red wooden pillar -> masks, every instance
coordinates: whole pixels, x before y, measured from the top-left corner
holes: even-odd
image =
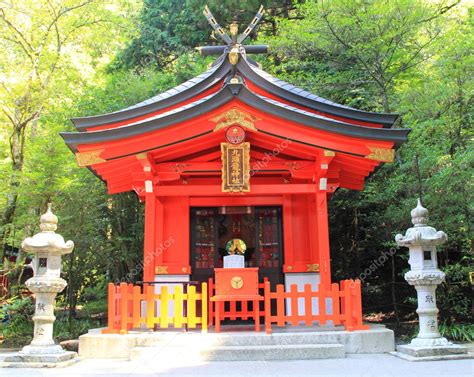
[[[318,176],[319,180],[319,186],[316,193],[317,230],[319,261],[320,276],[321,286],[325,289],[330,289],[331,285],[330,254],[328,221],[327,198],[327,177],[331,161],[335,158],[335,152],[325,149],[319,157],[319,172]]]
[[[155,266],[163,266],[164,240],[163,224],[164,222],[164,207],[162,199],[160,197],[156,197],[155,222],[154,226],[155,238]]]
[[[284,261],[286,270],[283,272],[290,272],[293,268],[294,262],[293,237],[292,210],[291,195],[283,195],[283,217],[284,251]]]
[[[154,280],[155,254],[155,231],[156,209],[156,198],[153,192],[145,194],[145,213],[144,236],[144,275],[143,280],[148,282]]]
[[[145,205],[144,243],[143,275],[143,281],[154,281],[155,256],[156,244],[155,234],[156,224],[156,212],[157,200],[154,187],[154,181],[153,166],[147,154],[141,154],[136,156],[142,165],[145,178],[144,182],[145,197],[144,195]]]
[[[330,259],[329,236],[327,202],[327,192],[323,190],[318,190],[316,194],[317,218],[318,242],[318,246],[320,261],[320,277],[322,286],[329,288],[331,283]]]

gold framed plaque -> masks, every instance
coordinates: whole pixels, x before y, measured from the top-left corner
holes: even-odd
[[[222,176],[222,192],[250,192],[250,143],[245,142],[237,145],[226,143],[221,143]]]

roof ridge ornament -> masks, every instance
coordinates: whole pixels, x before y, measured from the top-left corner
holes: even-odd
[[[245,56],[246,53],[252,53],[257,54],[266,53],[269,48],[265,45],[254,45],[244,46],[242,44],[255,29],[262,18],[264,13],[264,7],[261,5],[255,16],[244,31],[239,36],[238,31],[238,24],[235,20],[229,25],[230,37],[225,30],[217,21],[207,5],[206,4],[203,13],[216,34],[225,44],[220,46],[210,46],[198,47],[197,49],[203,56],[214,55],[219,55],[227,53],[231,64],[235,66],[238,62],[240,55]]]
[[[264,9],[263,5],[261,5],[255,16],[244,31],[243,33],[237,36],[238,32],[238,23],[234,20],[229,26],[229,30],[232,37],[230,37],[220,25],[217,21],[207,5],[205,5],[203,13],[211,26],[219,37],[228,45],[231,45],[237,43],[242,44],[254,30],[262,18],[264,13]]]

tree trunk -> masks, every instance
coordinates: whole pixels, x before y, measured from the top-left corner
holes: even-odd
[[[17,124],[10,138],[10,150],[12,162],[12,174],[10,178],[9,188],[9,192],[7,196],[7,202],[2,215],[2,221],[1,225],[2,229],[0,233],[0,263],[3,265],[5,250],[10,232],[10,223],[12,225],[15,214],[18,197],[18,189],[20,185],[20,178],[23,167],[24,155],[25,130],[26,124]]]

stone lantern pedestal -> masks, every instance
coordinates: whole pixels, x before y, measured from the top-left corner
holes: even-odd
[[[445,233],[427,225],[428,217],[428,210],[422,206],[419,199],[417,207],[411,211],[413,227],[408,229],[405,235],[397,234],[395,240],[399,246],[409,247],[409,260],[410,270],[405,275],[406,281],[416,289],[418,306],[416,311],[419,317],[419,334],[407,345],[401,345],[397,347],[396,355],[409,360],[431,360],[451,358],[467,358],[467,348],[452,343],[440,335],[438,328],[438,310],[436,304],[436,287],[445,280],[445,274],[438,268],[436,246],[445,243],[448,237]]]
[[[61,292],[67,285],[66,281],[60,277],[61,267],[61,255],[71,253],[75,244],[71,241],[65,242],[62,236],[56,233],[58,218],[51,212],[51,205],[48,205],[48,211],[41,216],[40,223],[41,232],[24,240],[22,244],[23,250],[34,254],[32,265],[34,276],[26,281],[26,286],[35,296],[34,332],[32,342],[17,353],[2,356],[1,362],[2,366],[19,367],[46,367],[68,365],[78,355],[74,352],[64,351],[60,345],[55,344],[53,337],[53,324],[55,320],[54,311],[54,304],[57,293]]]

